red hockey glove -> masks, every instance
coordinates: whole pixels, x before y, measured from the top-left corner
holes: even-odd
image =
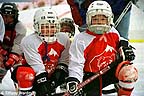
[[[0,54],[5,56],[6,55],[8,54],[7,50],[3,49],[1,45],[0,47]]]
[[[37,96],[34,94],[36,93],[31,90],[32,89],[35,76],[35,72],[34,72],[33,68],[28,65],[22,65],[15,67],[11,74],[11,79],[18,84],[19,88],[18,96]]]
[[[0,66],[1,68],[5,68],[3,62],[4,64],[4,61],[6,58],[8,54],[7,50],[5,50],[0,44]]]
[[[19,59],[19,55],[15,53],[10,53],[12,54],[9,54],[8,58],[4,64],[4,65],[7,70],[11,68],[14,64],[18,63]]]

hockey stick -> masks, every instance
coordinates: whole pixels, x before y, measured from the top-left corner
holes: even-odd
[[[96,74],[92,76],[84,81],[80,83],[79,83],[77,87],[78,87],[78,90],[82,88],[86,85],[93,81],[94,80],[101,75],[102,75],[112,68],[113,67],[117,65],[118,61],[115,61],[113,62],[109,65],[104,68],[98,72],[94,73]],[[70,96],[69,92],[67,92],[62,96]]]
[[[129,9],[132,5],[132,1],[130,1],[126,6],[124,10],[123,10],[121,14],[118,18],[114,24],[116,25],[114,25],[116,29],[117,25],[118,26],[122,19],[128,11]]]

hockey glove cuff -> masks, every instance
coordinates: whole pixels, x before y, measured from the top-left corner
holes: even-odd
[[[36,96],[44,96],[50,94],[49,91],[50,93],[49,89],[50,91],[50,86],[48,80],[48,76],[47,78],[48,74],[47,72],[43,72],[41,73],[37,75],[36,75],[33,86],[33,90],[36,92]]]
[[[77,89],[79,88],[77,87],[80,82],[77,78],[72,77],[68,77],[66,81],[67,85],[67,91],[71,94],[69,95],[76,96],[80,96],[77,94],[82,94],[82,91]]]
[[[11,68],[14,64],[18,63],[19,59],[19,55],[15,53],[10,53],[7,60],[4,62],[4,65],[7,70]]]

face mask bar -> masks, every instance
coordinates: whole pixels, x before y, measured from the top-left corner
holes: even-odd
[[[39,34],[40,32],[39,36],[41,36],[41,38],[45,41],[49,43],[56,41],[56,34],[58,31],[58,27],[57,29],[58,24],[54,23],[55,24],[47,23],[45,24],[40,24],[39,27]]]

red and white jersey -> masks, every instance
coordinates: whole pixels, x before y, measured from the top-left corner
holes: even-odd
[[[69,53],[68,53],[70,45],[70,41],[68,36],[66,34],[62,32],[58,32],[57,34],[56,32],[56,36],[57,40],[53,43],[48,44],[43,41],[37,33],[34,33],[30,35],[25,37],[22,41],[21,44],[22,50],[23,50],[26,61],[35,71],[37,73],[42,72],[40,71],[45,71],[45,70],[49,73],[53,73],[50,71],[54,71],[55,67],[57,66],[57,64],[61,63],[68,64],[69,62]],[[46,60],[42,59],[45,58]]]
[[[118,31],[114,28],[112,27],[110,31],[102,35],[96,34],[87,30],[86,31],[79,34],[75,37],[73,42],[72,43],[69,51],[70,55],[69,68],[69,75],[70,77],[74,77],[78,79],[80,81],[82,81],[84,71],[85,72],[96,72],[102,69],[106,66],[110,64],[111,64],[111,62],[115,60],[116,54],[118,50],[118,46],[120,39],[120,37]]]
[[[22,52],[22,51],[20,47],[20,45],[22,38],[26,36],[26,29],[22,22],[20,21],[15,25],[15,29],[5,29],[5,33],[3,41],[3,43],[6,48],[7,50],[7,48],[12,50],[10,51],[16,53],[21,54]]]

